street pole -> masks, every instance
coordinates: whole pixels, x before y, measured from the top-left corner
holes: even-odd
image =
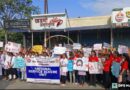
[[[24,32],[23,34],[23,45],[25,49],[26,47],[26,37]]]
[[[48,0],[44,0],[44,14],[47,14],[48,12]],[[44,31],[44,47],[47,47],[46,36],[47,38],[47,33],[48,32]]]
[[[31,36],[32,40],[32,48],[33,46],[33,31],[31,34],[32,38]]]
[[[113,40],[114,42],[113,34],[113,30],[111,25],[110,32],[110,37],[111,43],[111,47],[113,47]]]
[[[5,44],[7,44],[8,40],[8,35],[6,34],[8,34],[6,29],[5,32]]]

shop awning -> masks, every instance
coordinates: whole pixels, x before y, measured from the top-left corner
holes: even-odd
[[[99,25],[97,26],[90,26],[76,27],[71,27],[63,29],[54,29],[40,30],[32,31],[19,29],[10,29],[7,31],[12,32],[40,32],[49,31],[53,32],[58,31],[72,31],[85,30],[92,30],[105,29],[109,29],[112,27],[109,25]]]
[[[97,26],[89,26],[77,27],[71,27],[66,29],[67,31],[71,31],[82,30],[90,30],[103,29],[110,29],[112,27],[109,25],[99,25]]]

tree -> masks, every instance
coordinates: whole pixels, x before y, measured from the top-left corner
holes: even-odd
[[[33,12],[34,13],[39,13],[39,8],[33,5],[32,4],[32,0],[0,0],[0,27],[4,29],[4,26],[3,21],[6,20],[21,19],[31,18],[30,17]],[[16,35],[11,35],[13,36],[18,36]],[[6,35],[6,31],[5,29],[5,33]],[[15,38],[17,37],[13,37]]]

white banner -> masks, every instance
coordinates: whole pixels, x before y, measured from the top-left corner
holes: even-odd
[[[0,41],[0,47],[3,47],[3,43],[4,42]]]
[[[100,44],[94,44],[93,46],[93,50],[102,50],[102,44],[98,43]]]
[[[64,47],[66,47],[67,51],[72,51],[73,48],[72,45],[68,44],[65,44]]]
[[[118,48],[118,50],[119,54],[128,53],[129,52],[129,48],[127,46],[123,45],[119,45]]]
[[[109,43],[105,43],[104,41],[103,46],[103,48],[108,49],[111,47]]]
[[[21,44],[16,43],[12,42],[8,42],[5,46],[5,50],[8,52],[19,53],[19,52],[21,48]]]
[[[66,50],[66,48],[64,47],[54,47],[54,54],[65,54]]]
[[[92,74],[102,74],[103,72],[103,67],[101,63],[102,62],[89,62],[89,73]]]
[[[31,25],[31,30],[42,30],[49,29],[47,30],[52,29],[65,29],[66,27],[66,15],[63,13],[58,13],[56,14],[48,14],[38,15],[34,15],[32,16]]]
[[[87,57],[91,54],[92,48],[83,48],[84,56]]]
[[[73,43],[73,49],[81,49],[81,47],[82,47],[80,43]]]
[[[82,57],[84,58],[76,58],[78,59],[74,60],[74,64],[73,69],[76,70],[84,71],[88,71],[88,58]]]

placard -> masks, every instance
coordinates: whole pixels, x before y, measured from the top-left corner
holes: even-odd
[[[78,49],[78,50],[82,48],[80,47],[82,47],[80,43],[73,43],[73,49]]]
[[[88,71],[88,59],[84,57],[82,58],[76,58],[78,59],[74,60],[74,64],[73,69],[76,70],[84,71]]]
[[[102,44],[98,43],[100,44],[94,44],[93,47],[94,50],[102,50]]]
[[[110,49],[111,45],[109,43],[105,43],[104,41],[103,46],[103,48],[106,49]]]
[[[84,56],[87,57],[91,54],[92,48],[83,48]]]
[[[111,69],[112,75],[118,78],[120,71],[120,63],[118,63],[114,61],[112,64]]]
[[[65,44],[64,46],[66,47],[67,51],[72,51],[73,47],[73,46],[69,44]]]
[[[92,74],[102,74],[103,72],[103,67],[101,63],[102,62],[89,62],[89,73]]]
[[[66,52],[66,48],[64,47],[54,47],[54,54],[64,54]]]
[[[0,47],[3,47],[3,43],[4,42],[0,41]]]
[[[119,54],[128,53],[129,52],[129,48],[127,46],[123,45],[119,45],[118,48],[118,50]]]
[[[8,52],[19,53],[21,48],[21,44],[16,43],[12,42],[8,42],[5,46],[5,50]]]

